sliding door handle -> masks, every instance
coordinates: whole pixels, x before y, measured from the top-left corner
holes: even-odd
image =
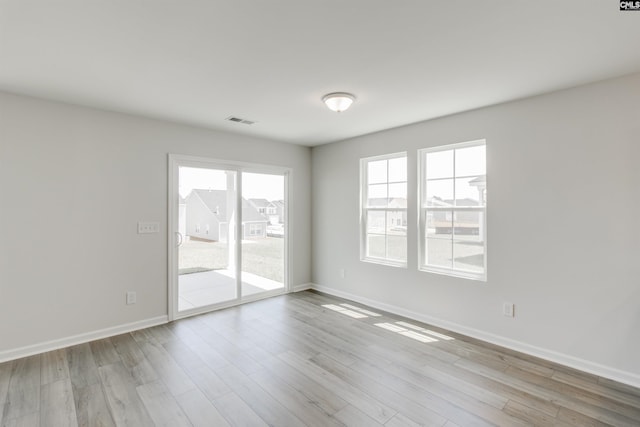
[[[180,247],[183,243],[183,235],[179,232],[174,232],[176,233],[177,241],[177,247]]]

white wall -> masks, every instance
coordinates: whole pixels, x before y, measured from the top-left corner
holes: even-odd
[[[313,280],[322,289],[444,325],[466,333],[523,350],[640,386],[640,191],[640,73],[631,76],[425,122],[314,148],[312,152]],[[416,194],[417,149],[485,138],[487,140],[488,218],[488,282],[478,282],[417,271],[417,209],[415,197],[409,201],[409,267],[404,269],[359,262],[359,158],[406,150],[409,156],[409,197]],[[514,319],[501,316],[502,302],[515,302],[516,314]],[[340,278],[340,268],[346,269],[346,278]]]
[[[310,148],[303,147],[46,101],[0,93],[0,283],[0,356],[14,349],[167,315],[167,154],[172,153],[284,166],[293,168],[292,245],[292,286],[308,283],[310,279]],[[136,235],[138,220],[161,222],[160,234]],[[137,291],[137,305],[125,305],[126,290]]]

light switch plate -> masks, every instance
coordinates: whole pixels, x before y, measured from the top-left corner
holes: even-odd
[[[159,233],[160,229],[160,225],[159,222],[144,222],[140,221],[142,222],[138,222],[138,234]]]

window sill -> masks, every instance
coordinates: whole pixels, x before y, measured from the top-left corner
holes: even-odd
[[[383,265],[392,267],[403,268],[407,268],[407,263],[405,262],[394,261],[383,259],[376,258],[372,258],[366,257],[368,258],[361,258],[361,261],[364,262],[375,264]]]
[[[463,271],[446,269],[434,267],[425,266],[421,266],[418,270],[422,272],[431,273],[453,277],[460,278],[477,281],[485,282],[487,281],[487,277],[486,273],[480,274],[472,273]]]

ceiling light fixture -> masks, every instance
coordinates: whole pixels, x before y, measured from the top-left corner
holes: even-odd
[[[355,96],[349,93],[341,92],[335,92],[325,95],[322,99],[323,101],[330,110],[337,112],[342,112],[348,109],[355,100]]]

